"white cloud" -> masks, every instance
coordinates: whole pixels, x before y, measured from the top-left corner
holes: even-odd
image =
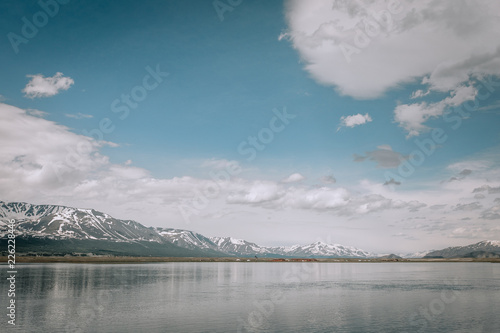
[[[2,141],[0,152],[2,159],[0,163],[1,174],[0,183],[5,195],[23,192],[36,192],[45,187],[52,188],[67,186],[84,178],[87,172],[102,165],[107,163],[107,158],[98,153],[99,144],[87,137],[74,134],[65,127],[44,119],[30,115],[34,112],[27,111],[5,104],[0,104],[0,130]],[[67,173],[64,181],[60,182],[57,175],[58,166],[63,164],[72,165],[65,169]],[[78,146],[81,153],[76,152]]]
[[[273,182],[259,181],[255,181],[243,190],[235,193],[230,194],[227,198],[227,202],[230,203],[255,204],[260,204],[276,200],[284,195],[284,191],[280,188],[278,184]]]
[[[240,188],[227,196],[227,203],[231,204],[248,205],[274,210],[279,209],[287,209],[312,210],[322,212],[330,212],[338,216],[359,216],[381,211],[406,209],[411,212],[415,212],[428,205],[416,200],[405,201],[398,199],[392,199],[376,193],[371,193],[360,195],[341,187],[337,188],[321,187],[317,188],[304,186],[287,187],[274,182],[254,181],[253,182],[240,180],[239,184]]]
[[[305,179],[305,177],[299,173],[294,173],[281,180],[282,183],[292,183],[299,182]]]
[[[31,98],[48,97],[53,96],[57,94],[63,90],[68,90],[70,86],[74,84],[74,80],[72,78],[63,76],[63,73],[58,72],[52,77],[45,77],[41,74],[31,75],[26,75],[32,79],[30,81],[23,90],[25,97]]]
[[[466,101],[474,100],[478,91],[471,85],[462,85],[453,90],[450,96],[436,103],[429,103],[423,102],[419,103],[398,105],[394,111],[394,118],[396,122],[408,132],[407,138],[408,137],[416,136],[429,129],[424,123],[431,118],[442,116],[444,112],[447,108],[455,107],[460,105]]]
[[[444,109],[440,103],[428,104],[425,102],[422,103],[398,105],[394,111],[395,117],[395,121],[408,132],[408,137],[417,136],[423,131],[429,128],[423,124],[430,118],[440,116],[443,114]]]
[[[78,119],[86,119],[93,118],[93,115],[88,114],[84,114],[79,112],[79,113],[74,114],[70,114],[66,113],[65,116],[69,118]]]
[[[305,64],[305,69],[320,83],[334,86],[340,93],[358,98],[374,98],[403,83],[413,82],[425,76],[423,83],[435,90],[450,91],[469,79],[470,75],[478,75],[482,73],[500,74],[500,3],[494,0],[476,1],[402,1],[400,6],[394,7],[382,0],[353,2],[316,0],[305,1],[289,0],[286,4],[286,16],[289,30],[279,37],[290,40]]]
[[[359,114],[348,116],[344,116],[340,118],[340,124],[337,130],[337,131],[342,127],[350,127],[350,128],[367,123],[372,121],[372,119],[368,113],[364,114],[366,115]]]

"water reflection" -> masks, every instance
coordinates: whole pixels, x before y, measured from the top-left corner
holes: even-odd
[[[498,296],[500,265],[467,263],[461,264],[383,264],[263,263],[245,263],[170,263],[148,264],[42,264],[18,265],[16,331],[69,332],[349,332],[496,332],[500,327],[495,313],[500,303]]]

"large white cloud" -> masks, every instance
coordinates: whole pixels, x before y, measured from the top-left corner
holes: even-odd
[[[429,129],[424,123],[431,118],[441,117],[448,109],[475,99],[477,93],[474,83],[488,76],[500,76],[500,2],[493,0],[476,1],[468,0],[421,1],[399,0],[369,0],[352,1],[334,0],[330,1],[320,0],[288,0],[286,7],[286,14],[289,27],[288,31],[281,34],[280,39],[287,38],[298,51],[305,64],[305,68],[318,83],[333,86],[341,94],[363,99],[379,97],[389,90],[406,83],[420,83],[423,87],[410,94],[412,99],[421,98],[433,92],[449,93],[449,97],[434,103],[421,102],[398,105],[394,111],[394,120],[408,133],[407,138],[418,135]]]
[[[0,136],[1,140],[0,153],[2,157],[0,161],[0,186],[3,192],[11,195],[18,192],[36,192],[39,187],[44,188],[65,187],[84,178],[88,172],[107,163],[107,158],[98,153],[98,149],[101,144],[90,139],[90,138],[72,133],[65,127],[39,117],[33,116],[31,110],[23,110],[0,102]],[[63,164],[67,166],[64,170],[59,167]],[[63,172],[67,173],[62,177]]]
[[[434,89],[450,91],[469,78],[470,74],[489,73],[500,74],[500,3],[494,0],[474,1],[461,0],[449,1],[403,1],[389,0],[361,1],[289,0],[286,5],[286,14],[289,30],[280,37],[287,37],[300,54],[305,64],[305,69],[319,82],[336,87],[340,93],[359,98],[374,98],[403,83],[426,77],[424,82]]]

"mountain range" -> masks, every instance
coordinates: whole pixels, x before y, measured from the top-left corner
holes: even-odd
[[[328,244],[321,242],[305,245],[295,245],[291,247],[264,247],[245,240],[228,237],[207,237],[193,231],[171,228],[147,227],[135,221],[117,219],[107,214],[91,209],[82,209],[56,205],[37,205],[20,202],[0,202],[0,239],[5,241],[8,230],[6,222],[11,219],[16,220],[16,248],[18,253],[47,254],[80,254],[84,253],[122,255],[159,256],[250,257],[276,257],[327,258],[337,257],[352,258],[366,258],[375,256],[368,252],[352,247],[335,244]]]
[[[486,240],[477,243],[465,246],[449,247],[442,250],[432,251],[425,255],[424,258],[500,258],[500,241]]]
[[[116,219],[109,215],[92,209],[82,209],[56,205],[37,205],[20,202],[0,202],[0,244],[6,243],[6,236],[8,232],[7,221],[14,218],[16,227],[16,253],[39,255],[69,254],[86,255],[90,254],[97,255],[163,256],[180,257],[256,257],[279,258],[293,257],[298,258],[372,258],[381,256],[357,248],[336,244],[329,244],[319,241],[311,244],[286,247],[265,247],[245,240],[228,237],[207,237],[193,231],[171,228],[147,227],[136,221]],[[442,250],[413,254],[399,255],[408,258],[422,257],[431,258],[474,257],[491,258],[500,254],[500,241],[484,241],[479,243],[462,247],[453,247]]]

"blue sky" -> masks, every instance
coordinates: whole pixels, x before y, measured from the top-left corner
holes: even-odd
[[[287,245],[321,240],[360,247],[373,251],[416,251],[500,237],[500,204],[495,194],[500,192],[499,147],[500,56],[498,4],[488,0],[477,6],[469,1],[414,4],[396,1],[355,2],[333,1],[218,1],[82,1],[2,2],[0,15],[2,75],[0,86],[2,125],[1,200],[60,204],[99,209],[120,218],[132,218],[146,225],[189,229],[211,236],[231,235],[265,245]],[[36,35],[28,26],[38,23]]]

